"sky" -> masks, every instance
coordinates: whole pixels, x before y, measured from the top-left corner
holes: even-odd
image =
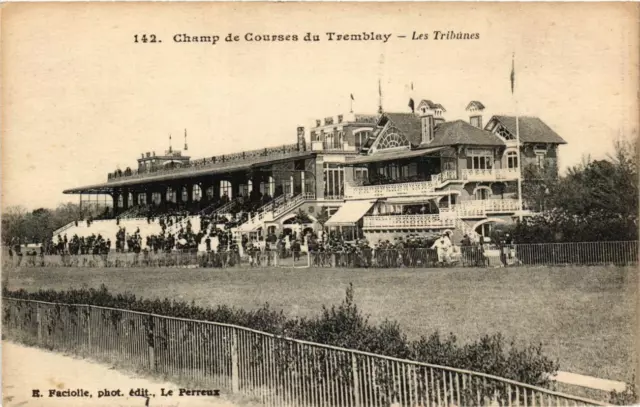
[[[464,109],[470,100],[480,100],[486,107],[484,123],[494,114],[538,115],[569,143],[560,149],[560,168],[576,165],[587,155],[601,159],[611,152],[615,137],[638,133],[638,5],[613,3],[556,4],[552,3],[310,4],[117,3],[105,4],[70,3],[62,4],[12,4],[2,10],[2,208],[18,204],[30,209],[78,201],[77,196],[61,194],[64,189],[106,181],[108,171],[135,165],[142,152],[166,150],[171,133],[174,148],[182,148],[184,128],[188,131],[189,154],[195,158],[295,142],[296,126],[308,127],[316,119],[348,112],[351,93],[356,113],[376,113],[380,80],[385,112],[406,112],[412,82],[414,100],[430,99],[446,106],[446,120],[469,119]],[[393,34],[388,41],[327,41],[327,32]],[[298,35],[298,42],[245,42],[245,33]],[[219,43],[174,43],[174,34],[221,36]],[[480,34],[478,40],[433,40],[434,30]],[[155,34],[160,43],[134,43],[134,35]],[[515,51],[516,96],[511,96],[509,76]],[[321,42],[301,41],[307,31],[321,36]],[[413,33],[429,33],[429,40],[412,40]],[[227,33],[240,36],[240,42],[224,42]]]

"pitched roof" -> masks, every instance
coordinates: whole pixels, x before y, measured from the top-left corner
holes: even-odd
[[[412,113],[384,113],[388,120],[406,136],[412,145],[419,145],[421,141],[421,122],[419,117]]]
[[[438,108],[445,110],[443,106],[440,104],[432,102],[434,101],[424,99],[420,101],[419,106],[423,104],[423,103],[427,105],[430,109],[434,110]]]
[[[522,116],[518,118],[520,142],[536,143],[535,142],[543,143],[566,144],[566,141],[559,136],[559,135],[540,119],[537,117],[532,117]],[[516,120],[515,116],[493,116],[492,119],[498,120],[508,131],[514,135],[516,134]]]
[[[485,109],[485,106],[479,101],[471,100],[473,101],[470,101],[465,110],[467,110],[474,106],[478,109]]]
[[[438,125],[435,129],[435,136],[433,142],[422,144],[421,147],[432,147],[452,145],[472,145],[495,146],[506,145],[500,138],[490,132],[473,126],[462,120],[457,120],[450,122],[445,122]]]

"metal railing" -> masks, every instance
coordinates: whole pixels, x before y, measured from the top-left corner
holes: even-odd
[[[438,214],[417,214],[413,215],[387,215],[367,216],[363,217],[363,226],[365,229],[370,228],[420,228],[426,227],[445,228],[451,228],[455,227],[455,219],[451,218],[442,217]]]
[[[530,244],[453,246],[444,252],[429,248],[362,248],[356,251],[312,251],[307,258],[307,267],[387,268],[406,267],[415,267],[419,268],[448,266],[455,267],[537,266],[596,265],[617,265],[621,266],[638,264],[638,241],[621,241],[617,242],[550,243]],[[257,261],[248,255],[227,251],[217,252],[157,252],[126,253],[110,252],[106,254],[66,255],[25,255],[2,256],[2,266],[7,268],[24,267],[164,267],[221,267],[272,266],[288,264],[277,250],[273,249],[253,256],[262,256],[262,261]],[[302,245],[303,252],[306,252],[307,245]]]
[[[638,241],[628,241],[626,242],[598,242],[506,245],[500,246],[485,244],[487,245],[454,246],[446,250],[439,251],[431,248],[371,248],[354,251],[337,251],[311,252],[309,258],[309,267],[381,268],[413,267],[417,268],[440,267],[446,266],[457,267],[542,266],[593,265],[634,265],[638,263]]]
[[[153,374],[159,373],[168,378],[209,384],[218,388],[259,399],[263,405],[276,407],[289,406],[301,407],[312,406],[384,407],[391,406],[481,406],[606,405],[600,402],[570,395],[482,373],[407,360],[288,338],[233,325],[88,305],[75,305],[3,298],[3,329],[9,339],[54,350],[92,357],[100,361],[128,365]]]

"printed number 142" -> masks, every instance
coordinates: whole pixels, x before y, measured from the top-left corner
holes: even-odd
[[[134,35],[134,42],[137,43],[141,42],[143,43],[147,43],[147,42],[151,43],[155,43],[159,42],[156,38],[156,34],[150,34],[148,37],[146,34],[140,35],[135,34],[137,35]]]

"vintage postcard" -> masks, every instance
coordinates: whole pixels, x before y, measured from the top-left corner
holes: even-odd
[[[356,407],[634,405],[638,399],[638,186],[639,4],[628,3],[85,3],[8,4],[1,8],[2,148],[2,406],[79,406],[154,407],[191,406]]]

